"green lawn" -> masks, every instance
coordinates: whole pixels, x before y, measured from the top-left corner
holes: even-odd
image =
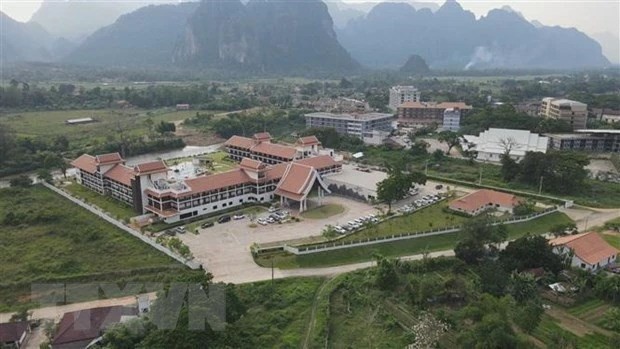
[[[322,206],[311,209],[302,213],[301,216],[308,219],[324,219],[344,212],[344,206],[337,204],[327,204]]]
[[[601,234],[602,238],[606,241],[611,245],[618,249],[620,249],[620,233],[615,233],[614,235],[608,234]]]
[[[261,256],[255,258],[256,263],[265,267],[270,267],[272,258],[276,267],[284,269],[322,267],[355,263],[373,260],[373,254],[378,253],[387,257],[396,257],[452,249],[461,238],[461,233],[455,233],[411,239],[365,246],[337,250],[297,256],[291,254],[279,253]],[[537,234],[548,232],[551,227],[557,224],[572,222],[565,214],[557,212],[528,222],[508,225],[509,239],[515,239],[528,233]]]
[[[151,118],[154,124],[164,121],[172,121],[183,120],[194,115],[196,111],[176,111],[169,109],[145,110],[138,110],[134,109],[124,110],[107,109],[97,110],[42,111],[13,113],[0,116],[0,126],[7,126],[14,130],[18,136],[35,138],[41,136],[51,139],[56,136],[64,135],[69,139],[72,149],[82,149],[105,143],[108,138],[117,138],[119,126],[128,135],[140,136],[149,133],[147,119]],[[94,123],[78,125],[66,125],[64,120],[91,117],[98,121]]]
[[[439,228],[450,227],[460,225],[469,218],[445,212],[444,210],[450,204],[446,201],[424,208],[411,214],[408,214],[394,218],[370,227],[361,231],[347,236],[340,241],[356,241],[370,237],[383,236],[387,236],[404,233],[418,231],[426,231]]]
[[[194,273],[172,259],[111,225],[41,185],[26,189],[20,188],[0,189],[0,273],[3,277],[0,281],[0,312],[21,303],[29,303],[37,300],[29,298],[31,284],[35,282],[129,282],[174,280]]]
[[[132,207],[109,196],[102,195],[74,182],[64,187],[64,188],[74,196],[83,200],[100,208],[111,215],[113,217],[122,220],[127,221],[132,217],[139,215]]]

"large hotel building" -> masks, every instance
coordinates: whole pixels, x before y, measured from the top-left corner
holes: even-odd
[[[299,211],[304,211],[307,207],[307,195],[315,188],[318,192],[319,202],[323,195],[330,192],[323,181],[323,177],[341,171],[342,165],[333,159],[331,152],[320,149],[320,144],[314,136],[300,138],[294,146],[288,146],[271,143],[271,137],[266,133],[260,133],[251,138],[233,137],[224,144],[231,159],[240,161],[239,167],[226,172],[185,179],[174,179],[168,175],[169,169],[163,161],[149,162],[132,167],[128,166],[118,153],[93,156],[85,154],[74,160],[72,164],[77,170],[77,182],[101,194],[107,195],[131,205],[139,214],[152,213],[168,223],[217,212],[248,203],[268,202],[277,199],[282,203],[295,202],[299,204]]]

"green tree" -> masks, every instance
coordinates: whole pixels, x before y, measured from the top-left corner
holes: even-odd
[[[394,167],[389,170],[388,177],[377,184],[377,199],[384,202],[388,205],[388,213],[391,213],[391,206],[393,202],[404,198],[415,183],[420,184],[426,184],[426,177],[424,174],[417,172],[403,173],[398,167]]]
[[[620,308],[616,307],[612,307],[605,311],[602,321],[602,326],[607,329],[620,333]]]
[[[20,175],[20,176],[13,178],[9,181],[11,187],[21,187],[26,188],[31,186],[32,182],[31,178],[26,175]]]
[[[376,282],[377,286],[383,289],[391,289],[398,285],[398,276],[397,269],[399,261],[396,259],[389,259],[382,256],[375,256],[377,263],[377,267]]]
[[[515,300],[519,305],[522,305],[537,298],[538,296],[536,281],[533,275],[528,273],[523,273],[513,272],[510,279],[509,288],[509,293]]]
[[[505,154],[501,154],[501,174],[504,181],[510,182],[518,176],[521,168],[517,162],[509,156]]]
[[[461,231],[463,236],[462,240],[458,242],[454,250],[456,257],[468,264],[477,264],[485,258],[494,254],[498,251],[498,244],[504,241],[507,236],[507,231],[505,225],[500,225],[494,226],[487,215],[482,215],[466,221]]]
[[[440,142],[445,143],[448,147],[446,154],[449,155],[452,148],[460,143],[460,136],[458,133],[451,131],[443,131],[439,133],[437,138]]]
[[[516,271],[520,272],[527,269],[536,268],[541,267],[555,274],[563,269],[562,257],[554,253],[552,247],[544,236],[536,235],[527,235],[509,243],[499,254],[499,260],[504,270],[511,272]]]
[[[527,303],[516,306],[513,313],[512,318],[515,323],[526,333],[531,333],[537,328],[541,321],[544,310],[540,304],[536,302],[527,302]]]
[[[51,173],[48,169],[42,168],[38,170],[37,171],[37,178],[42,181],[47,182],[51,182],[53,179],[53,177]]]
[[[176,131],[176,127],[174,123],[162,121],[158,124],[157,124],[155,128],[157,132],[163,135],[164,134],[169,133],[173,133]]]

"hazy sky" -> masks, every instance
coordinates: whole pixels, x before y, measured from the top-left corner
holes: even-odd
[[[537,20],[546,25],[558,25],[566,27],[575,27],[587,33],[610,32],[620,37],[620,0],[545,0],[541,1],[531,0],[508,0],[504,1],[490,0],[460,0],[461,6],[475,13],[478,17],[486,14],[491,8],[497,8],[507,5],[520,12],[529,20]],[[42,0],[0,0],[0,10],[19,21],[27,21],[35,10],[39,7]],[[342,0],[346,2],[381,2],[381,0],[368,1],[358,0]],[[426,0],[440,4],[444,1]],[[111,0],[115,1],[133,1],[131,0]],[[170,0],[162,0],[162,2],[173,2]],[[65,1],[63,0],[46,0],[50,1]],[[396,2],[407,2],[396,0],[392,0]]]

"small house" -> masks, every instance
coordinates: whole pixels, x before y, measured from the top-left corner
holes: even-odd
[[[615,263],[617,258],[618,250],[609,244],[596,232],[585,233],[560,237],[550,240],[554,253],[570,258],[570,266],[593,272],[602,269],[611,264]]]

